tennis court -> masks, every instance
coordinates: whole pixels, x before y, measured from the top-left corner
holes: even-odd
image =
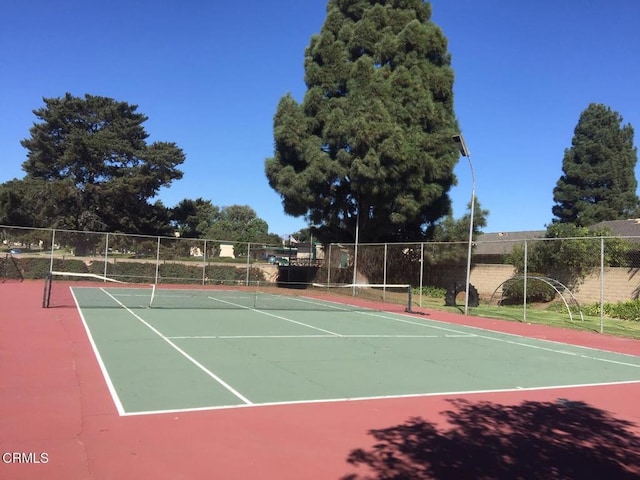
[[[260,293],[230,289],[133,289],[100,285],[71,287],[71,291],[113,399],[120,415],[131,415],[269,405],[485,392],[498,392],[620,384],[640,381],[640,357],[440,322],[433,318],[340,303],[335,298],[323,299],[301,293],[291,297],[280,293]]]

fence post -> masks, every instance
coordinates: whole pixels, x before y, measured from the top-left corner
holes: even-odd
[[[52,272],[53,270],[55,241],[55,229],[52,229],[51,247],[50,260],[50,267],[49,272]]]
[[[604,237],[601,236],[600,255],[600,278],[601,282],[600,289],[600,334],[604,333],[604,309],[605,293],[605,289],[604,272],[605,274],[604,265]]]
[[[109,238],[109,233],[106,233],[105,248],[104,257],[105,255],[104,262],[104,268],[103,275],[105,278],[106,282],[108,263],[108,258]]]
[[[527,286],[528,264],[528,242],[525,238],[524,243],[524,267],[523,290],[523,321],[526,322],[527,318]]]
[[[421,245],[420,269],[420,287],[419,304],[421,308],[422,306],[423,284],[424,266],[425,262],[424,261],[424,242],[422,242]]]
[[[328,259],[325,260],[327,265],[327,285],[331,284],[330,283],[330,277],[332,254],[332,243],[330,243],[328,249]]]
[[[382,266],[382,282],[385,286],[385,290],[386,289],[387,281],[387,244],[386,242],[384,245],[384,257],[382,257],[382,261],[384,262]]]
[[[250,262],[251,246],[251,242],[247,242],[247,264],[246,277],[245,286],[249,286],[250,276],[251,263]]]
[[[207,241],[205,238],[204,243],[203,257],[202,276],[202,285],[204,286],[206,283],[206,271],[207,251]]]
[[[383,267],[383,282],[386,287],[387,281],[387,253],[388,243],[385,243],[384,246]]]
[[[161,238],[157,237],[157,247],[156,258],[155,279],[155,284],[158,284],[159,272],[160,249],[160,247]]]

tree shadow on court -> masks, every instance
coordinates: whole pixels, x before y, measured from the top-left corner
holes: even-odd
[[[358,471],[344,476],[342,480],[454,479],[458,480],[497,479],[580,479],[593,478],[630,480],[640,478],[640,438],[633,433],[634,424],[614,417],[609,413],[584,403],[560,399],[555,403],[526,401],[519,405],[507,406],[488,402],[472,403],[465,400],[451,400],[452,409],[442,413],[448,424],[444,429],[419,417],[410,418],[404,424],[368,431],[376,443],[369,449],[355,449],[348,455],[348,461]]]

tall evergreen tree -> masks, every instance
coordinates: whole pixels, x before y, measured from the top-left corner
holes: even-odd
[[[32,214],[31,225],[86,230],[122,231],[149,234],[166,233],[169,226],[168,210],[160,203],[148,203],[161,188],[182,177],[182,172],[177,168],[185,159],[184,152],[173,143],[163,142],[146,143],[147,134],[142,124],[147,120],[146,116],[137,112],[137,106],[109,98],[89,95],[79,98],[67,93],[63,98],[44,98],[45,106],[33,112],[40,121],[30,129],[31,137],[21,142],[28,152],[27,159],[23,164],[26,177],[7,186],[16,195],[22,192],[41,197],[42,208]],[[65,208],[58,208],[62,199]],[[22,188],[21,181],[27,182]]]
[[[622,125],[623,119],[618,113],[601,104],[591,104],[582,113],[575,129],[571,148],[565,150],[563,162],[563,173],[553,191],[555,204],[551,210],[555,217],[554,222],[572,223],[578,226],[587,226],[606,220],[626,219],[638,214],[639,200],[636,193],[637,183],[634,170],[637,162],[637,150],[634,146],[634,131],[630,124]]]
[[[457,123],[453,109],[453,76],[445,36],[431,20],[431,5],[420,0],[329,0],[325,21],[320,34],[312,37],[305,56],[305,78],[307,92],[301,105],[288,94],[280,100],[274,120],[275,155],[264,162],[269,185],[282,196],[285,213],[294,216],[304,216],[320,240],[353,241],[357,220],[361,241],[395,241],[424,239],[438,220],[451,212],[451,203],[448,193],[455,180],[453,169],[459,158],[451,136],[457,132]]]

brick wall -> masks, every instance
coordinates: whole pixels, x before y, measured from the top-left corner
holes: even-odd
[[[488,300],[497,288],[505,281],[512,277],[515,273],[515,269],[512,265],[492,264],[479,264],[472,267],[470,278],[470,283],[475,286],[482,299]]]
[[[634,269],[622,268],[606,268],[604,276],[604,295],[605,302],[614,303],[638,298],[640,291],[640,273]],[[483,299],[488,300],[501,283],[512,277],[515,273],[515,269],[511,265],[478,264],[473,266],[470,277],[471,284],[475,286]],[[599,271],[594,274],[587,276],[572,292],[577,301],[582,304],[600,302],[601,280]]]
[[[638,298],[638,291],[640,287],[640,278],[636,275],[636,271],[625,268],[606,268],[604,272],[604,300],[608,303],[614,303]],[[600,273],[597,273],[587,276],[584,280],[575,290],[574,295],[579,303],[592,303],[600,301],[601,282]]]

